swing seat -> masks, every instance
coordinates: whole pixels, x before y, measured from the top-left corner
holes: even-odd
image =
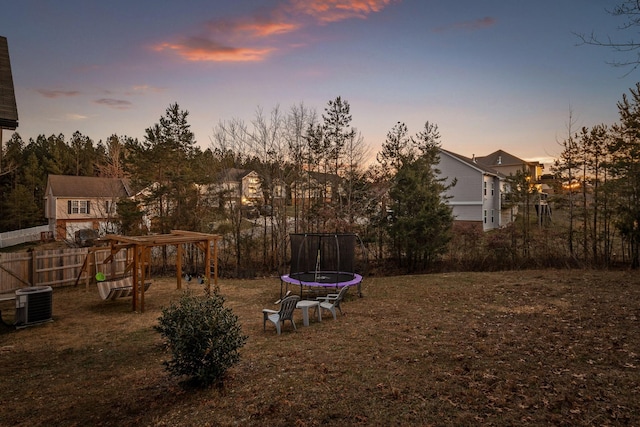
[[[98,289],[102,300],[114,300],[121,297],[127,297],[133,295],[133,278],[130,276],[123,278],[103,281],[97,283]],[[146,282],[144,285],[144,291],[148,290],[152,282]]]

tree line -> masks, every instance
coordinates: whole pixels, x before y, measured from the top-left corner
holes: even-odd
[[[42,224],[44,191],[48,174],[79,175],[128,178],[136,191],[141,191],[135,200],[122,200],[117,204],[121,234],[166,233],[174,228],[222,234],[221,264],[236,275],[249,266],[263,272],[281,271],[287,263],[287,239],[290,232],[356,232],[364,242],[370,262],[381,268],[415,272],[431,269],[487,269],[575,265],[579,263],[610,265],[621,259],[635,267],[639,266],[640,220],[638,157],[640,146],[640,85],[619,101],[620,122],[610,126],[602,125],[569,131],[553,170],[558,182],[568,183],[551,202],[567,221],[543,221],[532,210],[540,196],[526,169],[508,178],[509,202],[520,207],[515,221],[503,229],[485,234],[473,228],[457,227],[445,195],[448,188],[438,168],[441,141],[437,125],[428,121],[413,135],[404,123],[398,122],[389,130],[380,150],[373,157],[359,132],[353,126],[349,102],[339,96],[329,101],[321,113],[301,103],[284,110],[277,106],[267,113],[259,107],[250,121],[234,119],[219,122],[213,129],[207,149],[198,147],[188,121],[188,114],[176,103],[169,106],[158,122],[146,129],[143,141],[115,134],[97,143],[76,131],[68,141],[63,135],[39,136],[26,142],[15,132],[4,148],[0,170],[0,231],[4,231]],[[254,170],[260,178],[262,216],[250,219],[228,188],[218,186],[223,172],[232,169]],[[153,221],[144,224],[145,212]]]
[[[215,125],[209,148],[203,150],[197,145],[188,121],[188,113],[176,103],[169,106],[159,122],[147,128],[143,141],[115,134],[97,143],[76,131],[68,141],[63,135],[40,136],[25,143],[16,132],[5,145],[0,183],[4,196],[0,208],[0,231],[24,228],[45,223],[42,203],[48,174],[128,178],[134,191],[141,191],[135,201],[123,200],[118,203],[119,228],[122,234],[167,233],[173,228],[218,233],[223,236],[225,262],[237,270],[243,265],[259,263],[262,270],[275,270],[286,263],[288,233],[293,232],[353,232],[365,236],[369,234],[394,242],[384,253],[395,253],[398,263],[416,268],[430,261],[443,251],[442,247],[422,248],[414,242],[425,240],[420,233],[448,235],[453,218],[447,207],[439,201],[440,188],[429,165],[436,160],[439,143],[436,125],[428,125],[420,144],[414,142],[393,153],[388,148],[383,166],[367,167],[368,150],[361,135],[351,124],[352,118],[348,101],[338,97],[329,102],[321,114],[301,103],[284,112],[278,107],[267,113],[258,108],[250,123],[235,118]],[[243,213],[243,205],[233,198],[230,190],[215,185],[229,168],[255,170],[260,178],[262,204],[270,209],[258,219],[248,220]],[[389,195],[391,173],[404,167],[422,171],[418,174],[410,173],[397,181],[407,189],[419,188],[420,196],[401,190]],[[406,222],[419,216],[408,207],[424,204],[424,216],[444,214],[443,226],[424,219],[419,226]],[[143,224],[144,213],[153,218],[150,224]],[[430,238],[431,247],[446,244],[444,236],[438,245]],[[394,213],[393,219],[384,214],[387,210]],[[430,188],[424,178],[434,180]],[[433,212],[433,206],[440,206],[440,211]]]
[[[584,127],[571,133],[572,119],[570,114],[569,125],[570,133],[568,138],[562,142],[562,151],[554,166],[554,170],[568,185],[566,203],[569,221],[566,234],[567,247],[571,256],[598,265],[609,265],[619,256],[625,257],[635,269],[640,265],[640,82],[617,103],[620,121],[611,125],[599,124],[590,128]]]

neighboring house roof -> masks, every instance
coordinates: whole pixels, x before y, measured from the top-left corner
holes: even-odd
[[[15,130],[18,125],[18,115],[13,82],[7,41],[6,37],[0,36],[0,128]]]
[[[304,176],[297,181],[303,184],[306,184],[308,179],[312,180],[317,184],[330,184],[333,186],[338,186],[342,182],[342,178],[338,175],[329,173],[325,173],[313,171],[305,171],[301,174]],[[297,183],[294,181],[291,185],[295,187]]]
[[[498,150],[486,156],[479,156],[474,158],[477,162],[490,167],[503,166],[520,166],[524,164],[534,164],[538,162],[528,162],[510,154],[502,150]]]
[[[252,170],[246,169],[233,168],[229,168],[222,171],[219,175],[219,180],[228,181],[240,181],[246,176],[253,172]]]
[[[55,197],[78,198],[108,198],[131,197],[131,192],[127,180],[120,178],[110,178],[62,175],[48,175],[48,186],[51,195]]]
[[[337,183],[335,182],[340,182],[341,180],[340,176],[336,174],[319,172],[313,171],[309,171],[308,174],[314,179],[320,182],[321,181],[332,182]]]
[[[450,151],[440,148],[441,153],[447,154],[451,157],[456,159],[461,162],[466,164],[482,173],[495,176],[499,178],[504,178],[504,175],[497,171],[491,168],[472,159]]]

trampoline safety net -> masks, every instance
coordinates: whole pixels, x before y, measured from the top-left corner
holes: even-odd
[[[302,273],[319,272],[331,272],[354,273],[356,235],[352,234],[290,234],[291,250],[291,257],[290,276],[294,277]]]

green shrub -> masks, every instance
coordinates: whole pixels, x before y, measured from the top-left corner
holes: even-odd
[[[237,317],[230,308],[224,307],[224,298],[216,293],[210,296],[198,297],[190,292],[185,292],[177,303],[173,303],[168,307],[163,309],[162,314],[159,319],[159,325],[154,327],[164,338],[172,354],[172,359],[164,363],[170,373],[176,376],[187,376],[195,385],[206,386],[216,383],[221,383],[227,369],[239,361],[239,349],[245,344],[247,337],[242,335],[240,325]]]

